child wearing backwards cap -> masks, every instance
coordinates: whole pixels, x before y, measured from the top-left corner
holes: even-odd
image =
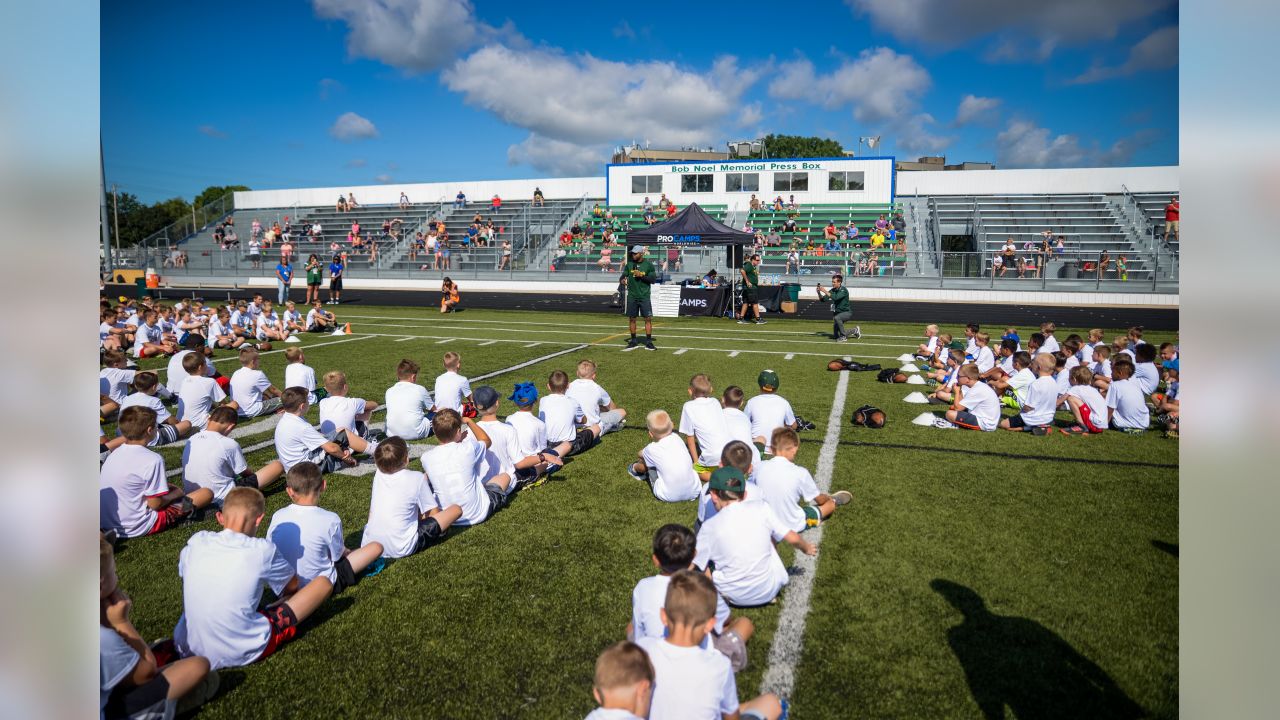
[[[512,395],[507,398],[517,406],[517,410],[505,419],[516,431],[519,452],[525,456],[535,455],[545,452],[548,457],[564,458],[573,445],[567,441],[550,447],[547,441],[545,424],[532,409],[538,401],[539,395],[535,384],[531,382],[523,382],[515,384]],[[540,484],[536,481],[529,486]]]
[[[798,430],[798,422],[790,404],[786,399],[776,394],[780,381],[776,372],[770,369],[765,369],[758,375],[758,383],[761,393],[748,401],[744,411],[750,421],[753,440],[762,451],[767,454],[772,452],[770,441],[773,431],[781,426]]]
[[[492,386],[482,385],[474,389],[473,399],[479,418],[477,423],[489,435],[491,442],[484,457],[488,465],[486,473],[489,477],[505,473],[521,486],[536,480],[541,476],[548,475],[564,465],[558,455],[548,452],[541,446],[536,452],[524,453],[515,426],[498,419],[497,413],[500,402],[499,394]]]

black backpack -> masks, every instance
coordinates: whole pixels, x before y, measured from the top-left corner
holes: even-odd
[[[894,368],[886,368],[879,371],[877,378],[878,382],[893,383],[895,376],[898,372],[898,370]]]

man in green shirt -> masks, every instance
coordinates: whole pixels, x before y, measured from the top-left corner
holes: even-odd
[[[749,311],[752,315],[756,324],[766,324],[764,320],[759,317],[757,292],[758,284],[758,269],[760,262],[760,256],[756,254],[745,259],[740,271],[742,286],[742,304],[738,320],[738,324],[748,324],[747,315]]]
[[[631,248],[630,256],[623,269],[622,280],[626,284],[627,294],[627,303],[626,312],[629,318],[630,338],[626,346],[633,347],[639,344],[649,350],[656,350],[652,340],[652,311],[650,299],[651,286],[657,279],[656,269],[650,261],[644,258],[645,246],[636,245]],[[646,335],[644,341],[638,341],[636,336],[637,316],[644,315]]]
[[[828,291],[819,283],[816,288],[820,300],[829,301],[833,315],[833,340],[840,342],[846,342],[849,335],[845,331],[844,324],[852,319],[848,290],[843,287],[843,277],[839,273],[832,276],[833,287]],[[861,336],[860,327],[855,325],[852,332],[852,337],[857,340]]]

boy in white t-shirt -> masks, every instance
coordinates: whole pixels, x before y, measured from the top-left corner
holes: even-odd
[[[999,427],[1003,429],[1029,432],[1033,435],[1040,436],[1051,434],[1053,430],[1053,420],[1059,397],[1058,386],[1054,371],[1057,359],[1052,355],[1040,354],[1032,362],[1032,368],[1037,378],[1027,387],[1025,400],[1021,404],[1020,414],[999,420]]]
[[[327,486],[318,466],[310,462],[300,462],[289,470],[286,480],[286,491],[293,503],[273,513],[266,535],[298,576],[301,587],[318,577],[325,577],[333,586],[332,592],[336,594],[357,583],[359,574],[383,555],[383,546],[376,541],[367,543],[354,551],[346,548],[339,515],[318,506],[318,499]]]
[[[1093,350],[1092,362],[1089,367],[1094,377],[1093,383],[1094,387],[1104,392],[1111,381],[1112,368],[1111,363],[1111,347],[1103,343],[1099,343]]]
[[[977,332],[974,337],[975,347],[973,353],[972,363],[978,368],[980,375],[984,374],[991,370],[995,367],[996,362],[994,354],[992,350],[989,346],[989,335],[984,332]]]
[[[943,403],[950,404],[958,395],[955,389],[958,378],[958,370],[965,362],[965,356],[963,352],[955,349],[946,350],[946,366],[933,373],[929,374],[929,378],[937,382],[939,387],[930,395],[930,402],[939,404]]]
[[[396,370],[397,382],[385,392],[386,420],[386,431],[388,435],[398,436],[408,440],[426,439],[431,433],[430,410],[434,404],[430,392],[416,381],[420,365],[409,359],[401,359]]]
[[[708,375],[698,373],[691,378],[688,392],[691,399],[683,405],[679,421],[679,432],[683,435],[696,472],[702,480],[708,479],[718,463],[723,446],[730,441],[721,403],[712,396],[713,386]]]
[[[740,441],[729,441],[722,452],[719,467],[729,467],[738,469],[747,479],[743,496],[745,500],[756,500],[760,498],[760,489],[753,479],[756,467],[753,463],[755,456],[751,447]],[[711,495],[709,484],[703,483],[701,487],[694,531],[698,531],[704,523],[719,511]]]
[[[272,301],[266,299],[262,304],[260,312],[255,315],[255,336],[258,341],[283,341],[290,337],[274,308]]]
[[[466,417],[451,409],[438,411],[433,421],[433,431],[440,444],[422,456],[422,463],[428,483],[440,506],[457,505],[462,509],[461,517],[455,523],[461,525],[475,525],[484,521],[507,504],[510,494],[514,489],[512,478],[503,472],[486,478],[488,465],[484,458],[491,441],[483,428],[478,425],[472,417]]]
[[[1150,395],[1157,390],[1160,380],[1160,372],[1156,365],[1157,349],[1155,345],[1145,342],[1134,347],[1135,363],[1133,379],[1145,395]]]
[[[126,367],[127,358],[123,351],[111,350],[103,353],[102,361],[104,366],[100,372],[99,379],[99,389],[101,395],[105,395],[117,404],[122,403],[129,393],[129,386],[133,383],[137,370]]]
[[[1016,340],[1003,338],[996,352],[995,365],[982,374],[983,379],[993,383],[1014,373],[1013,358],[1017,351],[1018,344]]]
[[[729,659],[716,650],[702,647],[703,641],[715,624],[716,588],[704,574],[690,570],[681,570],[671,577],[661,614],[666,628],[665,638],[646,637],[636,642],[647,654],[655,670],[655,682],[649,716],[653,720],[718,720],[735,717],[776,720],[785,714],[786,708],[775,695],[766,694],[745,703],[739,703],[734,675]]]
[[[1131,433],[1139,433],[1145,431],[1150,426],[1150,411],[1141,388],[1133,379],[1135,365],[1126,357],[1122,356],[1115,360],[1112,367],[1113,379],[1106,393],[1109,425],[1116,429]]]
[[[703,523],[698,532],[695,565],[704,570],[714,562],[712,577],[716,588],[730,604],[741,606],[756,606],[771,602],[790,580],[775,547],[775,542],[784,541],[808,555],[816,555],[816,548],[784,523],[766,502],[743,502],[746,492],[746,476],[735,467],[723,467],[714,471],[708,485],[710,496],[717,512]]]
[[[1000,399],[1003,405],[1018,409],[1026,402],[1027,390],[1037,377],[1031,367],[1032,359],[1028,351],[1019,351],[1012,356],[1012,371],[1009,375],[993,380],[988,383]]]
[[[946,413],[946,421],[965,429],[988,431],[996,431],[1000,418],[1000,402],[994,392],[987,384],[980,381],[977,365],[967,364],[959,368],[957,382],[961,389],[952,402],[952,407]]]
[[[377,543],[381,545],[383,558],[402,558],[421,551],[443,538],[448,528],[462,516],[462,507],[453,503],[442,510],[423,473],[408,468],[409,457],[408,446],[402,438],[393,436],[379,444],[374,457],[377,470],[374,474],[368,521],[364,529],[362,543],[367,545]]]
[[[237,334],[233,325],[230,312],[223,308],[217,311],[214,319],[210,321],[207,327],[207,344],[209,348],[234,349],[238,348],[246,342],[245,338]]]
[[[601,429],[599,425],[583,425],[586,419],[586,415],[578,401],[565,394],[569,384],[568,375],[562,370],[555,370],[549,376],[547,386],[549,394],[540,399],[538,416],[546,426],[547,442],[549,449],[567,443],[571,446],[567,453],[561,453],[561,458],[579,454],[594,446],[600,435]]]
[[[577,378],[571,382],[565,392],[567,396],[578,401],[584,416],[583,424],[589,426],[598,425],[602,436],[620,428],[625,422],[626,410],[617,406],[607,391],[596,382],[597,365],[591,360],[581,360],[577,366]]]
[[[171,354],[177,351],[177,346],[172,340],[164,340],[162,330],[157,321],[158,313],[153,310],[147,310],[143,315],[143,323],[137,326],[133,348],[133,354],[135,358],[145,358]]]
[[[755,446],[750,419],[742,410],[745,397],[745,393],[740,387],[732,385],[726,388],[721,396],[722,412],[724,418],[727,435],[730,440],[737,440],[746,444],[751,448],[753,455],[753,463],[758,464],[761,459],[760,454],[762,448]]]
[[[319,403],[319,431],[326,435],[340,431],[345,431],[349,446],[356,452],[373,455],[378,439],[386,437],[382,432],[369,430],[368,423],[377,405],[376,401],[348,397],[349,389],[345,373],[338,371],[329,371],[324,377],[326,396]]]
[[[976,335],[980,330],[980,325],[976,323],[968,323],[965,328],[966,346],[964,352],[967,360],[972,360],[977,347],[976,340]]]
[[[692,569],[696,550],[696,535],[688,528],[679,524],[668,524],[659,528],[653,539],[651,560],[661,573],[639,580],[632,593],[633,616],[626,629],[627,640],[634,640],[644,637],[662,638],[665,630],[661,614],[671,576],[676,572]],[[716,623],[711,633],[712,645],[730,659],[734,672],[742,670],[748,663],[746,644],[754,633],[754,623],[744,616],[732,617],[728,605],[717,592]]]
[[[477,424],[485,430],[491,441],[485,456],[487,467],[485,474],[489,477],[507,473],[519,487],[542,484],[546,477],[563,466],[563,461],[554,453],[547,452],[544,445],[535,452],[526,454],[522,450],[519,436],[514,426],[499,419],[497,415],[500,399],[496,390],[487,384],[475,388],[473,396],[476,411],[479,418]]]
[[[1044,337],[1041,347],[1041,352],[1048,353],[1052,353],[1056,352],[1061,348],[1054,335],[1056,328],[1055,322],[1045,322],[1041,324],[1041,333]]]
[[[1079,359],[1083,365],[1087,365],[1092,362],[1094,348],[1101,345],[1105,345],[1103,330],[1094,328],[1088,331],[1087,341],[1081,348],[1079,355]]]
[[[649,715],[654,683],[654,669],[646,652],[633,642],[623,641],[605,649],[597,660],[593,683],[593,696],[600,706],[587,715],[585,720],[641,720]]]
[[[915,354],[917,358],[924,360],[929,360],[935,355],[939,342],[938,334],[940,330],[936,324],[930,324],[926,326],[924,333],[925,342],[919,344]]]
[[[166,369],[166,381],[161,390],[160,397],[167,400],[171,397],[176,397],[189,374],[184,367],[183,363],[188,355],[195,354],[201,356],[204,360],[203,375],[216,379],[221,377],[210,359],[212,352],[203,347],[197,336],[189,336],[183,349],[176,353],[169,359]]]
[[[279,460],[273,460],[256,471],[249,468],[239,444],[229,436],[238,424],[238,415],[232,407],[223,406],[214,408],[209,412],[206,429],[192,435],[183,449],[182,459],[184,491],[190,494],[204,487],[213,493],[212,505],[219,507],[232,488],[239,486],[253,487],[264,490],[286,474],[283,465]]]
[[[134,392],[126,397],[119,405],[120,410],[133,406],[141,406],[149,408],[155,412],[157,419],[156,432],[148,443],[148,447],[167,445],[191,434],[192,428],[190,421],[176,419],[156,396],[160,387],[158,377],[153,371],[137,372],[134,378]],[[113,450],[126,442],[122,434],[106,442],[105,447],[109,450]]]
[[[286,332],[290,334],[305,332],[307,329],[304,318],[297,309],[295,304],[292,300],[285,302],[285,310],[281,317],[281,322]]]
[[[306,330],[309,332],[325,332],[336,327],[336,316],[331,312],[324,309],[322,302],[317,299],[312,304],[312,309],[308,311],[305,320]]]
[[[631,477],[648,483],[657,499],[668,502],[679,502],[694,499],[699,496],[701,484],[695,471],[686,445],[675,433],[669,413],[659,409],[650,412],[645,418],[651,442],[638,452],[639,460],[628,465],[628,473]]]
[[[308,402],[314,404],[328,396],[327,390],[317,387],[316,377],[314,369],[307,365],[303,350],[297,346],[285,349],[284,353],[287,363],[285,370],[285,387],[305,387],[308,391]]]
[[[852,494],[844,489],[829,495],[820,491],[813,477],[807,469],[794,463],[800,441],[798,434],[790,428],[779,428],[774,430],[770,443],[774,449],[774,457],[755,468],[754,477],[762,498],[773,510],[778,517],[794,531],[802,532],[812,527],[816,527],[832,515],[838,506],[843,506],[852,500]]]
[[[512,395],[507,398],[516,405],[517,410],[506,418],[506,422],[515,429],[520,453],[525,456],[534,455],[545,452],[547,456],[562,458],[571,451],[572,445],[569,441],[553,445],[548,443],[545,423],[534,413],[533,408],[539,398],[535,383],[530,382],[515,383]]]
[[[353,456],[347,431],[339,429],[323,435],[304,418],[309,406],[306,389],[299,387],[286,388],[282,396],[283,412],[273,434],[277,454],[286,471],[299,462],[310,461],[320,466],[323,473],[329,473],[345,467],[354,467],[358,462]]]
[[[751,425],[751,442],[762,452],[767,454],[772,451],[768,444],[774,430],[778,427],[789,427],[798,430],[798,421],[789,402],[776,392],[781,382],[776,372],[770,369],[764,369],[758,376],[757,380],[761,393],[746,402],[745,413]]]
[[[1059,400],[1068,406],[1075,418],[1075,424],[1066,428],[1063,432],[1075,435],[1102,433],[1106,429],[1107,407],[1106,400],[1093,384],[1093,373],[1087,367],[1078,366],[1070,372],[1071,387]]]
[[[134,538],[157,533],[175,526],[179,521],[212,501],[212,492],[200,489],[187,497],[181,489],[167,484],[163,457],[146,447],[156,432],[156,414],[151,408],[133,405],[121,411],[118,426],[126,442],[110,453],[100,467],[100,528],[105,531],[112,531],[119,537]]]
[[[469,401],[472,391],[467,378],[458,373],[461,367],[461,357],[457,352],[449,351],[444,354],[443,359],[444,373],[436,377],[433,395],[435,399],[434,410],[451,409],[458,412],[462,411],[464,402]]]
[[[188,375],[182,384],[178,394],[178,414],[181,420],[190,422],[194,428],[204,429],[208,422],[209,412],[222,401],[227,400],[227,396],[218,381],[205,375],[206,359],[202,354],[193,352],[182,358],[182,368]],[[227,401],[226,406],[238,412],[238,405],[233,401]]]
[[[265,373],[259,369],[259,351],[249,346],[239,350],[239,359],[242,367],[234,372],[230,379],[230,393],[232,400],[237,403],[239,412],[242,417],[256,417],[277,413],[281,406],[280,391],[272,385]]]
[[[229,492],[217,516],[222,532],[201,531],[194,534],[180,553],[179,574],[183,580],[183,613],[174,630],[174,647],[182,656],[201,655],[208,658],[213,669],[244,666],[269,656],[296,636],[299,624],[311,616],[331,593],[333,586],[327,577],[319,576],[304,585],[287,560],[270,540],[255,536],[265,514],[265,501],[259,490],[239,486]],[[263,586],[269,587],[282,601],[260,611]]]

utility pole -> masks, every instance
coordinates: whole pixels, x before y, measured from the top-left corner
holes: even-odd
[[[114,182],[112,187],[113,199],[113,207],[115,244],[116,254],[119,258],[120,250],[120,242],[118,222],[118,198],[117,187]]]
[[[113,261],[110,240],[110,224],[107,216],[105,178],[105,163],[102,151],[101,138],[100,141],[100,228],[104,269],[109,272],[113,266]]]

